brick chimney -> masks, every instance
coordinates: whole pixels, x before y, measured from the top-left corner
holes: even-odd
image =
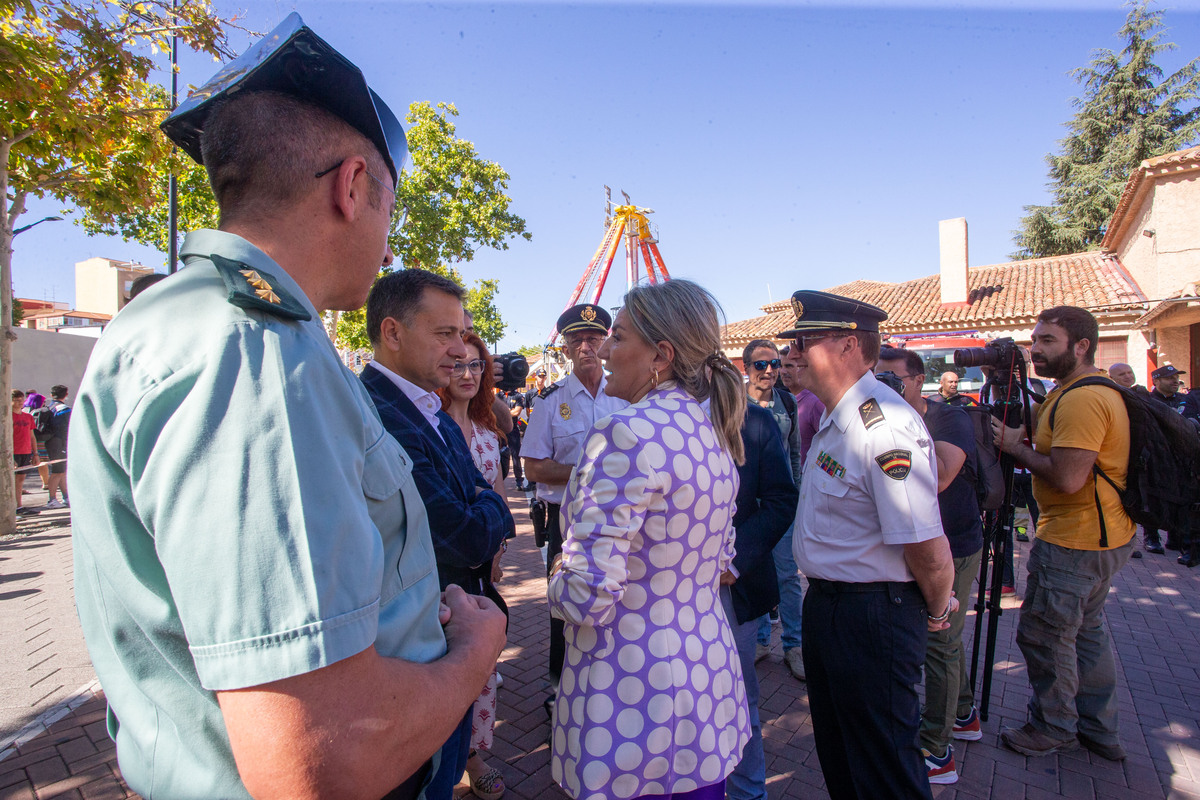
[[[967,278],[968,260],[967,222],[965,217],[939,221],[940,281],[942,305],[966,304],[968,300],[968,282]]]

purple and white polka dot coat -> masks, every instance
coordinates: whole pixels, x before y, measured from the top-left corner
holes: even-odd
[[[551,614],[565,621],[567,654],[557,695],[552,746],[552,776],[575,799],[623,798],[687,791],[723,780],[734,768],[750,735],[744,685],[734,640],[718,596],[719,577],[734,557],[733,517],[739,478],[734,463],[718,444],[712,424],[700,404],[672,384],[665,384],[638,403],[596,423],[588,436],[562,505],[564,538],[562,568],[549,583]]]

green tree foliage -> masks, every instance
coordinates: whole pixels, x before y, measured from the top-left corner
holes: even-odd
[[[518,353],[528,359],[532,359],[541,355],[543,347],[536,345],[522,345],[517,348]]]
[[[19,299],[14,298],[12,305],[12,323],[14,327],[19,325],[24,319],[24,309],[22,304]]]
[[[1083,96],[1072,101],[1079,110],[1068,125],[1068,135],[1059,142],[1060,152],[1047,156],[1053,203],[1048,206],[1029,206],[1013,241],[1019,247],[1013,258],[1032,258],[1078,252],[1098,247],[1129,176],[1146,159],[1192,145],[1200,136],[1200,58],[1195,59],[1165,79],[1155,58],[1176,46],[1164,41],[1163,10],[1151,10],[1149,0],[1130,4],[1130,11],[1117,36],[1125,42],[1121,52],[1104,49],[1095,52],[1088,66],[1074,70],[1071,74],[1083,88]]]
[[[509,211],[510,198],[506,194],[509,176],[502,167],[479,156],[471,142],[458,137],[452,118],[458,116],[457,108],[451,103],[438,103],[435,108],[427,102],[415,102],[409,106],[407,135],[412,163],[401,176],[398,197],[409,210],[407,224],[392,237],[393,250],[403,266],[431,269],[439,265],[470,261],[479,247],[507,250],[509,238],[532,239],[523,219]]]
[[[30,195],[54,198],[104,220],[152,198],[157,166],[169,154],[169,145],[156,128],[166,111],[161,88],[151,82],[152,73],[176,34],[184,46],[216,56],[228,55],[223,28],[230,23],[216,16],[208,3],[201,0],[146,0],[137,3],[119,0],[0,0],[0,207],[0,394],[11,391],[11,346],[14,339],[11,282],[13,231]],[[12,476],[0,480],[0,535],[15,529]],[[0,461],[12,461],[11,424],[0,426]]]

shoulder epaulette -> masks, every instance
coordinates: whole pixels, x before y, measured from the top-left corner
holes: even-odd
[[[227,299],[232,304],[241,308],[261,310],[279,317],[304,321],[312,318],[306,307],[286,289],[280,285],[277,278],[269,273],[213,253],[209,257],[224,281],[228,291]]]
[[[562,383],[554,383],[544,388],[538,392],[538,397],[543,398],[547,397],[561,387]]]
[[[884,415],[877,401],[873,398],[869,398],[868,400],[859,406],[859,414],[865,427],[869,430],[880,423],[884,422]]]

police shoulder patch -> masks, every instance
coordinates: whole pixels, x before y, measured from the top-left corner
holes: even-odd
[[[865,427],[869,430],[884,421],[884,415],[878,403],[874,398],[871,398],[859,406],[859,410],[860,416]]]
[[[876,457],[875,460],[886,476],[899,481],[905,479],[911,471],[911,450],[894,449]]]
[[[228,292],[227,298],[230,303],[241,308],[261,310],[278,317],[306,321],[312,318],[306,307],[282,286],[274,275],[213,253],[209,257],[224,281]]]

